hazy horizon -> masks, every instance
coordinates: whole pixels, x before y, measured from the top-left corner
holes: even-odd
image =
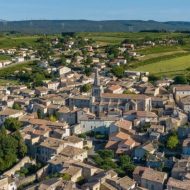
[[[129,19],[129,20],[127,19],[123,20],[125,19],[109,20],[110,19],[104,20],[98,20],[82,19],[31,19],[15,20],[5,20],[0,18],[0,21],[3,22],[15,22],[30,21],[87,21],[98,22],[117,21],[141,21],[146,22],[150,21],[157,22],[164,22],[162,23],[167,22],[190,22],[190,21],[176,20],[168,20],[164,21],[152,20],[151,19],[149,20],[133,19]]]

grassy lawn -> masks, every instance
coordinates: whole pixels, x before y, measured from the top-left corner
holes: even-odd
[[[190,67],[190,55],[186,55],[184,56],[175,58],[163,61],[156,62],[151,64],[149,64],[135,68],[134,70],[139,71],[146,71],[159,76],[175,76],[175,75],[184,73],[184,70]]]
[[[6,60],[10,60],[12,58],[10,56],[6,55],[1,55],[0,53],[0,61]]]

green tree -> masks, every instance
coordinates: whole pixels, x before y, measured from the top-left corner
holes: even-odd
[[[57,120],[56,116],[55,115],[51,115],[50,114],[49,119],[51,122],[56,122]]]
[[[31,73],[27,71],[23,71],[25,72],[21,71],[17,73],[15,77],[17,78],[15,79],[18,79],[22,82],[31,82],[32,80]]]
[[[91,89],[92,88],[91,84],[86,84],[81,87],[81,92],[89,92]]]
[[[132,174],[133,170],[134,170],[135,166],[132,161],[130,157],[126,155],[122,155],[124,156],[120,156],[119,161],[119,165],[124,171],[128,171],[126,172]]]
[[[125,69],[121,66],[117,66],[113,67],[111,71],[112,71],[112,72],[116,77],[121,78],[124,76]]]
[[[65,173],[62,175],[62,179],[66,181],[70,181],[71,180],[71,176],[69,174]]]
[[[181,36],[178,40],[179,45],[183,45],[181,46],[186,45],[186,42]]]
[[[179,139],[178,139],[177,135],[173,134],[175,135],[172,135],[168,138],[167,143],[167,147],[170,149],[175,149],[179,143]]]
[[[92,61],[92,57],[88,56],[85,63],[88,64],[86,65],[92,64],[93,60]]]
[[[116,58],[117,58],[119,54],[119,50],[117,46],[108,46],[105,51],[107,54],[108,52],[108,55],[113,57]]]
[[[125,90],[124,89],[123,94],[134,94],[136,93],[129,91],[131,90]]]
[[[61,60],[61,65],[66,66],[67,64],[66,63],[66,59],[64,55],[62,55],[61,58],[60,62]]]
[[[97,155],[96,155],[93,157],[96,164],[100,167],[105,170],[113,169],[117,168],[117,164],[113,161],[114,155],[113,151],[111,150],[100,150],[96,152],[99,154]]]
[[[43,80],[45,80],[46,79],[44,74],[40,73],[35,73],[34,76],[34,86],[38,87],[36,86],[42,86],[43,84]]]
[[[115,169],[117,168],[117,164],[110,158],[105,158],[104,162],[102,164],[102,169],[106,170]]]
[[[114,154],[112,150],[99,150],[98,153],[103,159],[108,158],[113,158],[114,156]]]
[[[11,167],[12,167],[12,165],[16,163],[18,158],[22,158],[22,156],[24,156],[27,150],[21,151],[21,147],[24,147],[25,145],[23,142],[23,140],[19,131],[15,131],[17,132],[11,134],[7,134],[5,129],[3,126],[0,130],[0,172],[2,172]]]
[[[16,110],[22,110],[21,106],[19,104],[15,103],[14,103],[12,108]]]
[[[17,154],[19,158],[21,158],[25,156],[27,152],[27,147],[24,142],[22,137],[19,131],[18,130],[16,131],[12,134],[12,137],[17,140],[17,144],[18,154]]]
[[[160,79],[160,77],[153,75],[149,75],[149,80],[152,82],[154,82]]]
[[[17,120],[19,119],[13,118],[7,118],[4,123],[5,130],[6,129],[12,132],[13,132],[20,129],[21,127],[22,126],[20,121]]]
[[[90,67],[85,67],[84,72],[86,75],[86,76],[90,76],[92,72],[92,68]]]
[[[174,77],[174,84],[187,84],[187,80],[185,76],[178,76]]]

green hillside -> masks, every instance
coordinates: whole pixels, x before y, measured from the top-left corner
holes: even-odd
[[[174,76],[179,74],[183,74],[187,68],[190,68],[190,55],[185,55],[185,56],[174,58],[169,60],[156,62],[151,64],[149,64],[135,68],[134,70],[139,71],[146,71],[151,73],[149,74],[152,74],[160,76]]]

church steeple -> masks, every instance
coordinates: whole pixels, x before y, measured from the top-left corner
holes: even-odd
[[[94,86],[100,86],[100,81],[98,68],[97,67],[95,73]]]
[[[98,68],[96,68],[94,82],[92,90],[92,96],[95,97],[96,100],[100,99],[101,92],[102,94],[103,92],[103,88],[100,83],[100,80]]]

